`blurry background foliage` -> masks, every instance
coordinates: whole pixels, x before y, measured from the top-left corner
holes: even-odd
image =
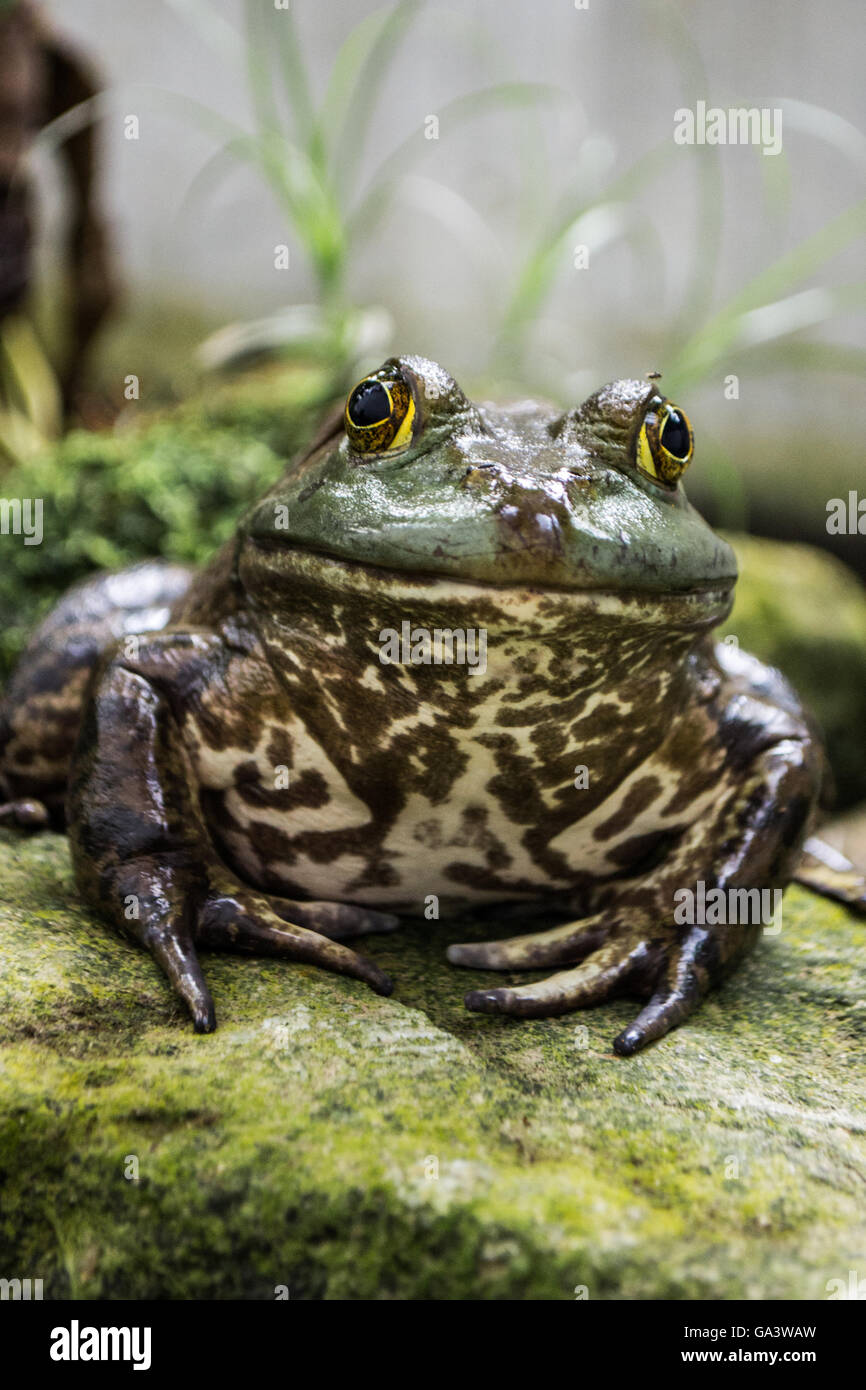
[[[864,569],[864,538],[826,536],[826,501],[866,482],[862,460],[866,209],[866,154],[858,46],[843,39],[862,30],[858,4],[835,0],[817,10],[803,0],[709,7],[675,0],[576,9],[560,1],[480,0],[457,9],[411,0],[378,8],[345,0],[294,0],[286,11],[265,0],[168,0],[119,15],[110,0],[42,6],[102,70],[109,92],[38,137],[34,160],[43,195],[40,287],[32,312],[48,354],[27,325],[9,325],[0,346],[4,393],[0,495],[45,498],[44,546],[5,545],[0,585],[0,662],[12,660],[32,619],[68,581],[89,570],[155,553],[199,561],[229,532],[240,510],[282,467],[325,402],[392,350],[423,352],[444,362],[474,394],[538,393],[569,406],[612,376],[662,370],[664,390],[689,410],[699,441],[688,493],[715,523],[819,541]],[[96,119],[102,130],[103,184],[128,297],[101,346],[81,416],[106,428],[75,432],[49,449],[58,418],[48,358],[60,315],[52,250],[64,205],[49,154],[73,123]],[[673,112],[708,103],[781,109],[784,152],[767,158],[759,148],[675,145]],[[135,372],[142,400],[125,403],[122,382]],[[274,246],[289,246],[290,269],[275,269]],[[123,137],[127,114],[139,115],[139,140]],[[588,247],[589,269],[575,268],[576,247]],[[739,377],[739,399],[724,395],[729,376]]]

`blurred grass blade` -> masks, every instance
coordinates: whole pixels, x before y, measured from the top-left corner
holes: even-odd
[[[334,59],[325,93],[319,112],[318,121],[321,138],[329,151],[335,146],[344,124],[358,76],[375,41],[385,17],[385,11],[377,10],[357,24],[344,40]]]
[[[809,102],[791,98],[780,98],[773,102],[773,106],[781,109],[783,116],[783,130],[793,129],[821,140],[832,147],[862,170],[866,170],[866,135],[857,127],[836,112]]]
[[[164,102],[192,118],[198,126],[222,141],[221,148],[211,160],[223,156],[231,156],[258,168],[272,188],[290,224],[297,228],[324,293],[332,294],[341,276],[345,259],[346,237],[339,211],[319,169],[313,163],[305,151],[280,131],[263,131],[253,136],[227,120],[211,108],[180,93],[154,87],[145,90],[158,92]]]
[[[308,76],[292,13],[290,9],[285,11],[274,12],[277,22],[277,40],[276,51],[288,103],[294,119],[298,138],[306,144],[311,158],[317,165],[324,164],[323,151]]]
[[[789,372],[793,370],[834,373],[851,373],[866,378],[866,349],[848,345],[819,341],[795,341],[783,343],[762,344],[748,351],[749,369],[751,373],[780,370]]]
[[[296,230],[323,291],[332,292],[342,273],[346,250],[342,223],[329,191],[305,152],[281,135],[271,132],[256,136],[240,133],[227,140],[200,168],[187,190],[177,215],[183,216],[196,199],[214,183],[216,174],[232,163],[242,163],[257,169],[272,189],[288,224]]]
[[[210,194],[225,177],[228,170],[240,163],[249,165],[255,163],[251,154],[245,153],[242,147],[243,141],[242,136],[237,139],[226,142],[201,165],[185,190],[174,216],[174,222],[179,225],[186,216],[194,214],[195,205],[206,200]]]
[[[837,113],[813,103],[791,98],[776,98],[770,104],[772,108],[781,110],[783,131],[808,135],[825,143],[862,170],[866,168],[866,137],[861,130]],[[780,213],[789,211],[792,194],[790,162],[784,143],[781,151],[774,158],[764,158],[760,145],[752,147],[757,157],[770,207]]]
[[[62,415],[61,391],[56,374],[29,319],[22,314],[13,314],[0,324],[0,343],[5,369],[18,395],[26,416],[38,433],[46,439],[58,437],[61,431]]]
[[[479,262],[486,272],[493,273],[499,263],[497,274],[501,273],[504,257],[503,248],[488,224],[472,205],[461,194],[436,180],[422,175],[408,175],[401,183],[401,199],[415,206],[430,221],[436,220]]]
[[[762,148],[756,145],[749,147],[755,156],[762,179],[766,204],[770,213],[778,220],[789,214],[792,202],[793,186],[791,169],[787,151],[783,147],[776,156],[769,158],[764,157]]]
[[[631,200],[641,187],[652,180],[671,158],[676,149],[672,141],[667,141],[642,157],[598,196],[572,204],[539,243],[525,262],[504,315],[500,335],[502,344],[514,351],[518,348],[520,339],[529,324],[535,320],[562,264],[565,248],[576,224],[594,208]]]
[[[32,149],[54,155],[58,148],[76,134],[102,119],[108,114],[109,102],[109,93],[101,92],[71,107],[35,132],[32,141]]]
[[[343,272],[346,256],[345,230],[337,207],[317,168],[313,165],[306,153],[279,136],[263,136],[255,145],[255,157],[278,196],[288,219],[298,229],[322,290],[326,295],[334,292]]]
[[[421,0],[401,0],[396,6],[382,8],[361,22],[350,34],[338,53],[322,109],[323,140],[330,153],[334,183],[348,194],[362,158],[370,124],[388,72],[403,38],[413,20],[423,7]]]
[[[260,133],[274,134],[281,130],[282,123],[272,83],[271,56],[265,26],[268,20],[282,17],[274,8],[264,12],[256,0],[246,0],[245,9],[246,39],[244,50],[247,75],[247,81],[257,125]]]
[[[182,94],[153,87],[169,105],[192,117],[199,126],[223,141],[217,155],[233,156],[259,169],[276,194],[285,214],[302,235],[314,264],[325,268],[325,278],[330,280],[332,263],[338,254],[335,248],[344,244],[343,230],[338,212],[317,168],[313,165],[305,151],[281,133],[270,131],[254,136],[226,120],[207,106]]]
[[[8,463],[14,464],[40,453],[46,446],[46,440],[24,413],[12,407],[4,407],[0,404],[0,456],[4,456]]]
[[[30,320],[22,314],[12,314],[0,324],[0,451],[11,461],[22,460],[42,450],[49,441],[60,436],[62,425],[62,402],[59,382]]]
[[[411,166],[418,158],[418,143],[423,137],[420,127],[401,142],[385,159],[371,177],[363,197],[348,218],[348,233],[355,238],[369,236],[375,226],[384,216],[393,197],[395,189],[406,168]],[[563,93],[547,84],[535,83],[505,82],[447,101],[439,109],[440,126],[451,132],[464,122],[504,105],[508,107],[534,106],[540,101],[563,98]]]
[[[735,345],[748,347],[764,343],[822,323],[839,312],[856,311],[866,305],[866,282],[831,289],[817,287],[802,291],[748,312],[740,319],[738,335]]]
[[[668,372],[680,384],[702,378],[709,372],[723,354],[732,350],[741,332],[744,318],[752,311],[785,297],[795,284],[813,274],[825,263],[856,238],[866,233],[866,199],[863,199],[828,223],[758,275],[709,322],[688,340],[668,368]]]
[[[215,7],[211,0],[164,0],[165,4],[200,34],[206,43],[221,57],[234,62],[242,42],[241,35],[233,26]]]
[[[677,342],[691,326],[704,320],[713,302],[719,262],[723,221],[723,184],[720,146],[707,146],[694,149],[697,180],[697,212],[695,233],[691,239],[688,276],[676,322],[668,328],[668,341]],[[709,84],[701,54],[686,21],[672,5],[664,9],[663,22],[656,26],[660,38],[667,48],[678,71],[683,93],[681,104],[693,108],[697,100],[708,92]]]
[[[249,139],[249,133],[241,126],[227,118],[213,108],[183,93],[162,87],[156,84],[130,84],[122,89],[114,89],[130,96],[139,93],[150,96],[158,96],[162,104],[173,108],[178,115],[187,118],[201,130],[218,140],[227,141],[238,138]]]

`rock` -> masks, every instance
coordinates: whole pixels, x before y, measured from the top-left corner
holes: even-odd
[[[204,961],[221,1024],[214,1036],[194,1036],[150,958],[92,920],[76,905],[64,839],[0,833],[0,1243],[3,1275],[44,1279],[45,1297],[271,1298],[283,1286],[292,1298],[572,1299],[584,1289],[590,1298],[826,1298],[828,1281],[862,1269],[866,1227],[866,1078],[862,1064],[866,1017],[866,929],[843,910],[795,888],[785,898],[782,926],[688,1024],[633,1060],[616,1059],[609,1043],[636,1007],[628,1000],[562,1019],[518,1023],[466,1013],[461,996],[485,977],[447,965],[443,948],[467,929],[426,923],[369,942],[369,952],[394,974],[395,997],[378,999],[357,983],[272,961],[211,955]]]
[[[740,571],[735,608],[720,632],[735,637],[744,648],[783,671],[816,717],[824,735],[835,782],[836,804],[842,809],[866,798],[866,590],[852,570],[830,555],[812,547],[737,535],[727,537],[736,550]]]

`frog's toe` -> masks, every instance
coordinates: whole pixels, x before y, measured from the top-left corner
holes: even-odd
[[[39,830],[47,827],[50,821],[50,815],[48,809],[43,802],[33,799],[25,799],[7,802],[0,805],[0,824],[13,825],[21,829],[34,830]]]
[[[362,980],[380,995],[391,995],[393,988],[392,981],[373,961],[315,931],[278,917],[272,912],[265,899],[260,899],[254,894],[239,893],[211,896],[200,913],[197,939],[203,945],[210,948],[284,957]]]
[[[529,985],[470,992],[465,997],[466,1007],[470,1010],[494,1014],[504,1014],[524,1018],[542,1018],[561,1014],[602,1002],[625,990],[645,965],[646,947],[642,944],[624,951],[621,945],[613,943],[596,951],[578,966]]]
[[[634,1021],[614,1039],[613,1046],[615,1052],[621,1056],[631,1056],[649,1043],[662,1037],[696,1009],[704,992],[695,974],[690,974],[673,988],[667,987],[656,992]]]
[[[498,970],[525,969],[539,969],[562,964],[572,964],[586,957],[603,943],[608,933],[608,923],[601,915],[569,922],[548,930],[495,941],[451,944],[446,951],[447,959],[453,964],[472,968]]]
[[[316,900],[301,902],[269,896],[268,901],[281,919],[312,930],[334,941],[348,940],[365,934],[393,932],[400,926],[400,918],[394,915],[346,903]]]
[[[193,944],[186,931],[181,931],[163,925],[150,929],[144,936],[144,942],[168,978],[175,992],[185,1003],[191,1016],[195,1033],[209,1033],[215,1030],[216,1024],[213,1000],[207,985]]]

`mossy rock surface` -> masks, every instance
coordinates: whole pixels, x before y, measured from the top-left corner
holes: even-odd
[[[314,369],[274,367],[226,382],[217,380],[184,404],[161,411],[133,412],[111,432],[73,431],[51,449],[0,474],[2,496],[42,500],[43,538],[41,545],[27,545],[17,539],[3,538],[3,564],[0,568],[0,683],[14,664],[33,626],[66,588],[88,574],[158,556],[180,563],[198,564],[206,560],[233,531],[245,509],[269,487],[314,428],[329,387],[323,373]]]
[[[284,1285],[292,1298],[569,1299],[584,1285],[590,1298],[827,1298],[827,1282],[861,1267],[866,1240],[866,959],[863,923],[796,888],[785,897],[782,933],[765,937],[747,963],[685,1026],[633,1060],[617,1059],[609,1044],[635,1007],[628,1000],[562,1019],[518,1023],[466,1013],[461,996],[485,977],[447,965],[443,947],[467,929],[419,923],[368,945],[397,981],[393,999],[376,998],[359,984],[278,962],[213,954],[204,960],[221,1024],[214,1036],[194,1036],[150,958],[89,918],[75,902],[66,842],[53,834],[29,838],[0,833],[0,1244],[4,1274],[43,1279],[47,1297],[271,1298]]]

